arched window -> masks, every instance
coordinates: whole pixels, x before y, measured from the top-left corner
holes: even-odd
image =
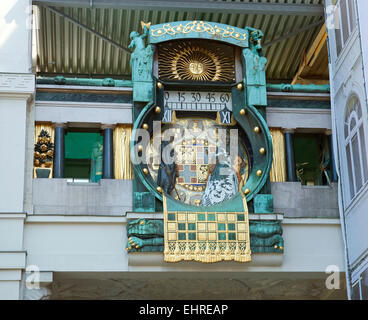
[[[353,199],[362,188],[368,179],[368,170],[364,126],[361,106],[357,96],[353,95],[349,100],[347,107],[345,118],[344,132],[345,134],[345,146],[349,179],[350,199]]]

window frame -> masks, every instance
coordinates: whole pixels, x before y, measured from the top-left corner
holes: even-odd
[[[355,0],[338,0],[335,5],[334,20],[334,25],[338,24],[338,28],[335,29],[335,37],[336,53],[336,57],[339,58],[351,36],[357,26],[357,18],[356,5]],[[343,17],[341,9],[341,4],[343,1],[346,5],[346,12],[347,26],[343,25],[342,16]],[[338,46],[337,36],[340,40],[340,46]],[[348,32],[345,40],[344,31]],[[354,21],[350,21],[352,17],[354,17]]]
[[[364,119],[362,107],[360,100],[357,94],[354,93],[350,95],[345,108],[343,137],[344,135],[344,158],[346,162],[346,175],[349,180],[345,185],[348,185],[349,192],[346,193],[348,200],[347,207],[351,205],[368,183],[368,175],[366,175],[364,168],[364,163],[368,163],[367,154],[366,155],[367,147],[366,143],[367,141],[367,131]],[[359,161],[360,167],[361,186],[358,188],[356,171],[355,170],[355,161]],[[358,145],[358,155],[354,154],[353,149],[353,141],[356,137]],[[364,145],[363,145],[360,134],[360,130],[363,130]],[[350,126],[353,119],[355,120],[355,125],[352,129]],[[351,190],[350,180],[353,180],[353,190]],[[348,125],[347,135],[345,129]],[[348,170],[350,166],[352,170]],[[348,156],[348,149],[350,153]],[[365,162],[363,158],[363,157],[365,157]],[[360,109],[358,113],[358,108]]]

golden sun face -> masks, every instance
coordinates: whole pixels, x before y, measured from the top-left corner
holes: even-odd
[[[204,69],[204,67],[202,63],[200,62],[191,62],[189,65],[189,69],[191,73],[195,75],[199,75],[203,73]]]
[[[168,44],[164,44],[159,47],[159,78],[163,80],[180,81],[213,81],[230,82],[234,81],[235,72],[234,71],[234,57],[233,48],[227,45],[216,43],[209,41],[208,44],[203,41],[192,41],[176,41]]]

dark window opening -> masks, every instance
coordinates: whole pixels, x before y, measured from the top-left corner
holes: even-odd
[[[294,136],[294,144],[295,160],[297,180],[301,182],[304,185],[316,186],[321,185],[329,185],[331,182],[331,157],[329,136],[322,134],[312,134],[296,133]]]
[[[70,179],[80,179],[84,181],[98,182],[102,177],[103,163],[103,136],[98,132],[86,132],[68,131],[65,136],[65,178]]]

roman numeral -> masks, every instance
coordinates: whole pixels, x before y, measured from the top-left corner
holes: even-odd
[[[221,119],[221,123],[226,124],[231,124],[231,112],[229,111],[221,111],[220,113]]]
[[[170,110],[165,109],[164,112],[162,120],[162,123],[171,123],[172,121],[172,111]]]

